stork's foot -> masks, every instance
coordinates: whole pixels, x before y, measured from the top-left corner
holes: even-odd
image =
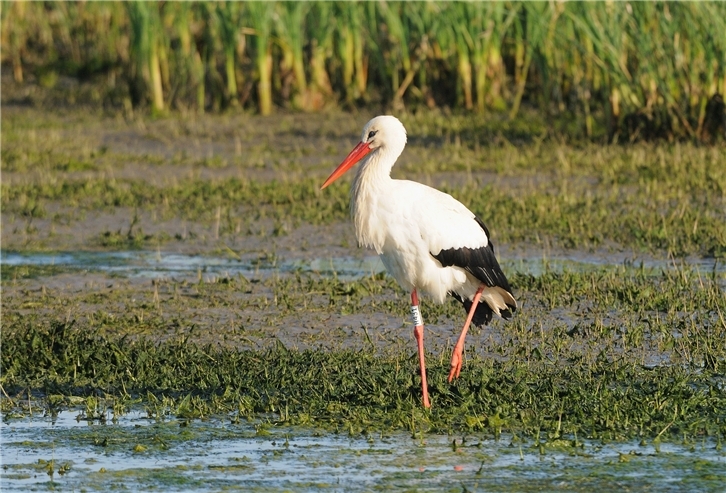
[[[448,378],[449,383],[454,379],[459,377],[461,371],[463,360],[463,345],[461,346],[457,344],[454,349],[452,355],[450,367],[450,372]]]

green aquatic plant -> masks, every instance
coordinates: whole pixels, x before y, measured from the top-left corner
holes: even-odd
[[[156,344],[143,339],[132,343],[124,339],[107,338],[72,329],[68,324],[56,323],[46,330],[33,329],[18,331],[5,338],[3,360],[3,389],[12,395],[27,388],[38,389],[47,395],[92,395],[99,392],[107,398],[165,399],[167,412],[183,419],[238,412],[248,416],[270,415],[278,424],[309,424],[336,429],[397,429],[409,427],[412,413],[417,413],[417,388],[409,356],[381,357],[365,352],[294,351],[279,347],[258,351],[203,347],[182,340]],[[630,362],[597,358],[593,362],[562,365],[543,360],[498,362],[470,359],[466,375],[455,385],[446,384],[447,365],[432,364],[430,382],[433,410],[417,417],[416,429],[444,432],[472,429],[534,434],[537,430],[557,435],[577,433],[583,436],[619,439],[640,436],[653,438],[667,428],[671,434],[695,436],[723,434],[723,414],[726,404],[718,390],[718,375],[706,369],[697,373],[678,367],[645,368]]]
[[[512,285],[526,308],[512,322],[474,333],[476,343],[467,348],[467,370],[453,386],[447,382],[449,347],[441,344],[429,355],[432,410],[425,413],[418,404],[419,385],[414,355],[405,343],[396,343],[408,314],[399,288],[382,274],[353,282],[299,272],[265,279],[229,278],[195,282],[155,282],[152,289],[122,286],[112,291],[104,287],[69,297],[47,288],[30,300],[11,291],[4,296],[2,372],[0,384],[16,407],[28,391],[51,409],[82,404],[89,415],[99,415],[99,406],[144,404],[152,415],[195,419],[217,414],[237,415],[251,419],[267,416],[275,423],[309,425],[352,432],[397,429],[446,432],[479,431],[578,436],[613,439],[685,436],[723,436],[726,402],[720,389],[726,353],[722,341],[726,330],[722,272],[707,273],[683,267],[661,270],[623,267],[585,271],[546,270],[540,275],[513,274]],[[331,320],[345,320],[346,312],[368,317],[389,309],[393,320],[382,327],[367,327],[352,333]],[[425,306],[431,330],[460,316],[459,306]],[[230,310],[233,305],[242,315],[236,324],[194,320],[198,310]],[[285,330],[299,319],[302,308],[314,329],[310,336]],[[67,319],[69,309],[78,316]]]

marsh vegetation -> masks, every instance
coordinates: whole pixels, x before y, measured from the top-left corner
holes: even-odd
[[[13,42],[2,81],[2,396],[3,434],[34,426],[40,414],[65,423],[70,412],[93,427],[56,433],[50,443],[37,434],[8,444],[42,455],[42,462],[12,464],[13,486],[47,473],[51,481],[39,487],[78,486],[80,465],[54,458],[44,447],[73,440],[114,457],[163,459],[186,448],[209,450],[211,435],[225,448],[236,435],[267,451],[254,459],[274,465],[298,438],[308,458],[317,450],[309,441],[348,439],[344,454],[411,457],[417,471],[390,470],[368,485],[421,486],[426,479],[445,486],[459,457],[468,457],[465,489],[502,487],[496,474],[520,458],[542,488],[590,489],[590,480],[558,466],[566,457],[609,485],[614,477],[635,487],[676,483],[663,471],[672,466],[684,488],[722,485],[726,418],[726,152],[707,116],[707,106],[723,85],[721,37],[698,43],[700,30],[686,29],[688,23],[722,23],[721,4],[632,4],[523,4],[231,4],[3,4],[3,22],[22,14],[22,31],[2,30]],[[510,324],[497,321],[470,334],[461,379],[446,383],[451,346],[464,316],[459,305],[424,303],[432,410],[423,410],[406,295],[356,243],[348,212],[348,181],[320,192],[322,181],[356,141],[361,124],[382,111],[395,111],[408,129],[408,147],[392,173],[444,189],[469,206],[488,226],[521,308]],[[129,483],[191,489],[204,466],[171,466],[174,471],[131,472]],[[163,24],[157,42],[160,86],[138,44],[139,22]],[[118,51],[65,35],[62,26],[108,27]],[[206,471],[252,475],[268,470],[236,453]],[[631,58],[642,34],[661,46],[648,66]],[[598,23],[614,12],[625,27],[616,40],[596,35]],[[342,10],[336,29],[323,33],[312,22],[323,8]],[[336,488],[325,482],[294,483],[246,483],[257,488]],[[480,31],[485,7],[500,9],[488,38],[465,36]],[[225,16],[241,16],[258,26],[229,34]],[[444,13],[459,29],[431,32]],[[410,51],[393,57],[395,36],[403,36]],[[274,115],[266,116],[263,88],[270,86]],[[96,470],[85,486],[96,490],[106,478]],[[322,453],[315,464],[337,469],[342,465]],[[543,31],[530,22],[533,9],[542,9]],[[65,49],[73,54],[73,68],[58,61]],[[660,72],[670,74],[663,86],[649,83]],[[573,479],[571,484],[551,483],[558,473]],[[564,57],[574,39],[583,50]],[[694,64],[669,71],[673,59]],[[365,75],[355,59],[368,56]],[[124,420],[143,424],[128,432]],[[299,74],[294,52],[306,63]],[[104,61],[86,75],[91,60]],[[270,45],[273,69],[263,54]],[[373,58],[373,43],[386,56]],[[265,19],[279,21],[264,32]],[[345,31],[360,21],[361,31]]]
[[[319,183],[354,137],[355,118],[340,113],[275,117],[235,116],[128,120],[74,113],[42,119],[34,110],[12,109],[3,114],[10,124],[3,145],[3,244],[6,251],[40,252],[142,249],[162,255],[180,251],[257,265],[258,274],[236,275],[193,273],[189,277],[148,279],[52,266],[3,266],[3,385],[9,395],[34,389],[70,396],[102,393],[123,402],[161,398],[166,412],[179,415],[181,402],[193,402],[199,416],[223,412],[280,413],[293,422],[329,422],[334,426],[410,427],[410,412],[417,407],[403,292],[384,274],[360,272],[354,280],[323,273],[278,268],[287,259],[321,259],[369,255],[356,248],[347,217],[347,187],[319,192]],[[513,130],[487,119],[407,115],[411,144],[396,172],[450,190],[489,223],[524,309],[511,324],[496,323],[474,335],[464,378],[452,387],[443,381],[448,344],[461,313],[455,305],[423,305],[432,335],[434,412],[415,421],[425,430],[486,429],[656,437],[664,430],[721,436],[724,405],[720,389],[724,358],[724,273],[719,263],[725,251],[724,194],[726,167],[721,149],[690,144],[611,146],[563,143],[551,138],[521,139],[515,148]],[[538,272],[517,271],[517,259],[545,260]],[[590,260],[549,269],[546,260],[584,257]],[[658,268],[638,264],[658,260]]]

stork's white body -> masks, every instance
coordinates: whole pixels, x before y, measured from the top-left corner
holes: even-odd
[[[380,256],[388,271],[403,288],[411,292],[415,319],[419,324],[417,290],[422,292],[441,304],[449,293],[462,302],[468,313],[468,318],[453,354],[449,380],[459,375],[465,335],[470,322],[480,325],[489,321],[493,313],[508,319],[517,306],[506,278],[499,267],[486,227],[468,208],[449,195],[427,186],[407,180],[395,180],[390,177],[390,171],[406,145],[406,132],[399,120],[391,116],[380,116],[371,120],[364,128],[360,142],[323,184],[324,189],[360,160],[360,165],[351,189],[351,211],[359,244],[374,249]],[[426,386],[423,341],[423,324],[415,326],[415,334],[418,342],[425,407],[429,406]]]
[[[415,182],[404,180],[384,179],[372,184],[368,178],[369,170],[365,165],[360,168],[352,189],[352,212],[359,244],[375,249],[388,271],[405,290],[412,291],[415,287],[437,302],[443,303],[448,293],[454,291],[469,299],[474,295],[481,282],[461,268],[454,266],[444,267],[431,255],[444,249],[465,247],[478,248],[487,246],[488,239],[485,233],[474,220],[474,214],[448,194]]]

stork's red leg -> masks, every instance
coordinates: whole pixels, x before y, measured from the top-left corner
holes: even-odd
[[[411,309],[414,325],[414,335],[417,341],[420,366],[420,370],[422,385],[422,389],[423,403],[424,407],[429,408],[430,404],[428,394],[425,363],[424,354],[424,342],[423,344],[424,329],[423,322],[420,314],[417,293],[415,289],[411,293],[412,304]]]
[[[471,307],[469,311],[468,315],[460,336],[454,349],[452,355],[450,372],[448,378],[449,382],[458,377],[461,371],[464,345],[466,335],[482,293],[485,286],[483,285],[478,289],[473,298]]]

